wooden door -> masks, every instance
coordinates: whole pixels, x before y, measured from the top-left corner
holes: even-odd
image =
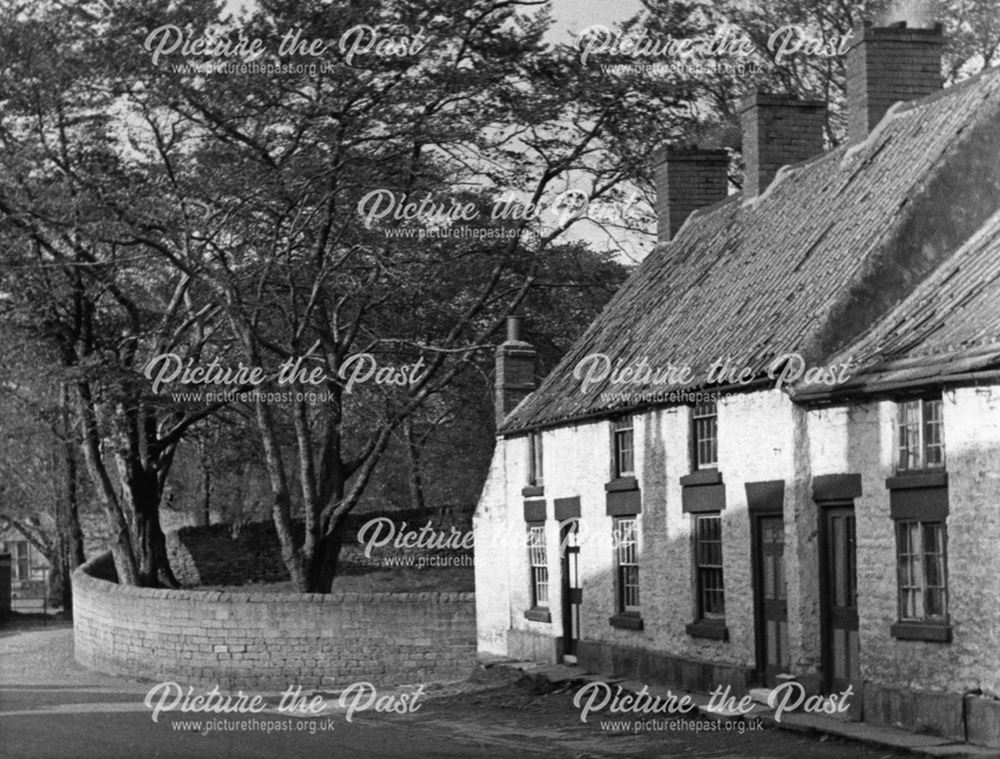
[[[860,680],[856,567],[856,541],[854,508],[851,504],[824,508],[821,525],[822,554],[821,579],[824,685],[827,693],[842,692],[850,682]]]
[[[582,589],[579,570],[579,554],[578,523],[574,520],[564,526],[561,538],[562,554],[562,607],[563,629],[563,654],[565,658],[575,662],[580,632],[580,608],[582,601]]]
[[[776,676],[789,670],[788,649],[788,626],[784,550],[784,521],[781,514],[756,517],[754,541],[755,593],[755,624],[757,647],[757,670],[764,686],[777,685]]]

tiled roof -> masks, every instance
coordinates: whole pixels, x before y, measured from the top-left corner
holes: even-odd
[[[992,70],[944,92],[891,110],[863,144],[838,148],[800,165],[785,168],[762,195],[745,202],[739,194],[692,216],[672,242],[661,245],[646,258],[545,381],[506,418],[502,434],[604,414],[637,405],[604,396],[605,391],[635,394],[697,388],[714,360],[725,359],[762,377],[775,357],[796,351],[811,365],[828,363],[856,342],[869,353],[882,344],[904,355],[915,324],[925,317],[938,320],[929,349],[950,345],[963,352],[963,339],[996,340],[996,301],[1000,300],[1000,283],[989,273],[983,289],[974,270],[956,261],[951,279],[942,273],[958,249],[980,251],[994,243],[987,221],[1000,206],[1000,72]],[[573,370],[582,358],[602,352],[616,365],[635,365],[645,358],[651,366],[688,365],[699,381],[686,385],[615,385],[606,379],[583,392]],[[967,297],[991,303],[993,317],[970,315],[970,308],[953,308]],[[947,284],[950,301],[935,304],[937,275]],[[890,317],[907,302],[909,325]],[[881,325],[876,333],[863,340],[873,325]],[[973,238],[981,227],[984,238],[978,243]]]
[[[999,209],[968,242],[940,265],[903,301],[865,335],[834,358],[834,363],[852,358],[859,367],[847,382],[831,387],[812,385],[798,387],[793,394],[799,399],[844,395],[931,382],[976,372],[988,367],[1000,366],[1000,213]]]

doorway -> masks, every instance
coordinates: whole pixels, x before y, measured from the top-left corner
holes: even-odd
[[[755,516],[753,525],[754,563],[754,602],[757,669],[762,685],[772,687],[777,684],[777,675],[789,671],[788,623],[784,549],[784,520],[781,513]]]
[[[562,586],[563,660],[572,663],[576,662],[578,641],[580,636],[580,609],[582,601],[582,589],[579,570],[579,547],[578,519],[570,519],[561,528],[560,543],[562,550]]]
[[[852,504],[832,504],[821,510],[820,536],[821,542],[820,575],[821,611],[821,634],[824,688],[827,693],[841,692],[852,682],[860,680],[856,564],[856,536],[854,508]]]

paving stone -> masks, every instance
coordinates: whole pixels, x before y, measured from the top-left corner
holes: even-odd
[[[951,743],[946,745],[917,748],[916,752],[923,755],[948,759],[1000,759],[1000,750],[996,749],[962,744]]]
[[[762,688],[751,689],[749,694],[756,700],[748,713],[730,714],[707,710],[711,698],[706,694],[659,686],[587,671],[583,667],[568,665],[544,665],[536,662],[504,660],[495,662],[495,666],[511,668],[554,683],[574,681],[584,683],[599,682],[620,686],[623,691],[635,694],[646,688],[650,696],[664,700],[672,696],[677,699],[687,696],[702,718],[722,722],[738,718],[750,721],[759,719],[767,725],[798,732],[828,734],[877,746],[905,750],[915,754],[948,759],[1000,759],[1000,750],[957,743],[949,739],[851,721],[844,715],[816,715],[799,712],[783,714],[781,723],[774,719],[774,710],[765,705],[770,689]]]
[[[862,723],[842,721],[823,716],[797,713],[799,714],[783,714],[779,726],[822,732],[877,745],[903,749],[914,749],[946,745],[954,742],[947,739],[935,736],[917,734],[902,730],[873,726]]]

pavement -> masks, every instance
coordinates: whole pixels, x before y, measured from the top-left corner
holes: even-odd
[[[710,695],[650,685],[594,672],[581,667],[561,664],[547,665],[529,661],[520,661],[498,657],[480,657],[485,666],[505,668],[520,672],[525,676],[550,685],[580,686],[594,682],[605,682],[620,687],[624,694],[646,693],[664,703],[668,698],[686,695],[692,700],[700,717],[707,720],[720,721],[742,720],[749,723],[759,721],[769,727],[806,734],[839,738],[878,748],[943,759],[1000,759],[1000,749],[980,747],[935,736],[916,733],[896,728],[874,725],[832,716],[798,713],[781,714],[779,720],[775,718],[775,710],[758,703],[746,714],[724,714],[710,708]]]
[[[113,677],[85,670],[73,660],[72,624],[64,620],[24,618],[0,628],[0,758],[9,759],[190,759],[228,757],[243,759],[369,757],[391,759],[418,757],[571,757],[575,759],[610,757],[721,759],[801,759],[806,756],[821,759],[901,759],[907,753],[812,731],[799,733],[775,729],[763,720],[710,720],[699,713],[683,720],[637,719],[607,719],[595,714],[584,720],[574,699],[582,684],[604,678],[569,667],[544,668],[532,663],[489,662],[470,668],[470,676],[461,682],[424,684],[426,693],[418,708],[400,713],[357,712],[349,719],[337,693],[303,693],[310,699],[319,696],[325,705],[320,713],[300,715],[279,712],[275,694],[264,694],[268,710],[255,715],[207,715],[165,711],[154,721],[144,699],[157,683]],[[382,689],[379,694],[396,698],[412,689]]]

